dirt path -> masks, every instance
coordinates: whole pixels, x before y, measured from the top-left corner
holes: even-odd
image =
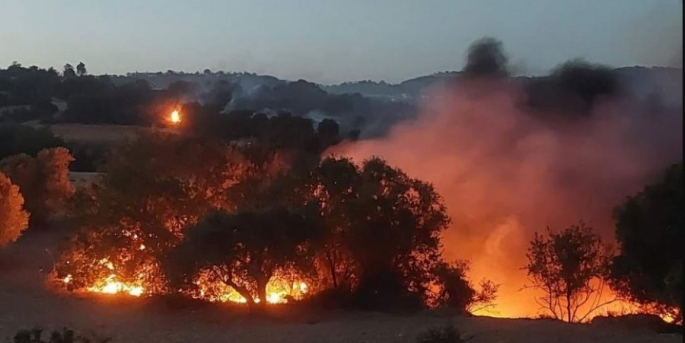
[[[478,318],[449,318],[426,315],[396,316],[372,313],[293,313],[275,313],[271,318],[251,318],[229,307],[214,306],[191,310],[173,310],[142,300],[125,300],[113,298],[82,298],[63,296],[45,290],[41,269],[49,270],[52,263],[48,251],[55,251],[57,244],[65,233],[57,233],[27,236],[15,245],[0,254],[0,342],[9,341],[18,329],[69,327],[97,337],[112,337],[114,343],[147,343],[168,342],[172,343],[255,342],[305,342],[309,343],[340,342],[414,342],[417,334],[426,329],[452,323],[475,343],[599,342],[634,343],[642,342],[669,343],[682,342],[682,336],[665,335],[636,331],[601,328],[588,325],[574,325],[542,320]]]

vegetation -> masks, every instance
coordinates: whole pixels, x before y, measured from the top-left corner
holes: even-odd
[[[237,291],[252,307],[258,302],[263,308],[267,303],[267,283],[280,272],[296,271],[300,275],[313,269],[313,251],[310,243],[316,239],[320,229],[317,224],[316,211],[312,214],[300,213],[281,208],[275,208],[258,212],[242,212],[235,214],[220,212],[211,214],[196,226],[188,229],[182,242],[171,251],[171,258],[165,261],[168,269],[168,274],[174,288],[185,287],[197,292],[196,281],[203,271],[208,273],[212,281],[217,281]]]
[[[577,225],[573,225],[559,232],[552,232],[549,228],[546,236],[537,233],[531,243],[527,253],[528,263],[526,267],[533,288],[543,291],[545,296],[535,299],[540,306],[556,319],[572,322],[582,322],[591,314],[607,302],[602,302],[601,296],[609,264],[610,255],[598,236],[592,232],[592,229],[581,222]]]
[[[0,248],[4,247],[8,244],[17,240],[21,234],[28,226],[29,214],[23,209],[24,199],[19,191],[19,187],[11,183],[10,179],[0,172]]]
[[[268,282],[287,273],[312,282],[317,291],[357,307],[377,309],[449,306],[465,314],[494,305],[499,285],[485,279],[475,286],[468,278],[468,261],[449,262],[442,260],[440,234],[451,224],[441,197],[429,183],[411,177],[377,157],[358,163],[343,157],[320,158],[324,151],[346,138],[359,138],[359,129],[369,117],[409,112],[410,106],[403,103],[383,103],[355,94],[330,94],[309,81],[275,82],[248,90],[218,74],[201,95],[199,84],[182,80],[157,90],[146,80],[118,83],[116,78],[91,76],[82,62],[75,67],[67,63],[61,72],[14,64],[0,71],[0,107],[19,107],[2,115],[0,129],[0,248],[16,240],[27,226],[44,226],[53,214],[67,213],[79,230],[61,252],[56,268],[59,279],[68,279],[69,289],[83,289],[114,275],[119,282],[142,285],[148,293],[177,293],[191,297],[213,297],[200,279],[235,290],[251,306],[266,304]],[[546,294],[536,301],[554,318],[579,323],[599,308],[605,280],[624,297],[682,318],[682,163],[668,170],[661,182],[649,186],[614,211],[620,253],[613,257],[591,228],[582,223],[546,235],[536,234],[528,250],[526,269],[534,287]],[[573,60],[557,68],[551,76],[526,83],[526,107],[549,112],[589,113],[597,99],[618,92],[618,82],[610,69]],[[175,129],[184,135],[150,133],[119,147],[110,155],[106,146],[67,144],[44,129],[15,123],[29,121],[156,126],[164,125],[165,113],[180,106],[184,124]],[[483,39],[471,46],[464,71],[465,76],[502,77],[509,75],[507,57],[499,40]],[[105,172],[97,184],[75,193],[66,176],[74,157],[65,146],[77,156],[74,170]],[[460,341],[454,328],[427,334],[427,341]],[[59,103],[66,103],[68,109],[58,112]],[[309,119],[321,113],[322,120]],[[216,75],[205,69],[204,76]]]
[[[447,325],[447,326],[436,328],[430,329],[426,331],[419,334],[416,339],[416,343],[460,343],[465,342],[460,331],[453,325]]]
[[[359,166],[344,158],[328,158],[316,163],[304,163],[294,154],[257,141],[244,145],[227,144],[214,140],[201,140],[154,133],[121,147],[103,166],[106,173],[96,186],[76,193],[70,213],[82,229],[62,253],[57,265],[58,278],[71,277],[70,287],[77,289],[89,286],[115,272],[118,281],[145,284],[148,292],[184,289],[187,295],[198,294],[196,279],[208,277],[237,291],[249,304],[264,299],[266,285],[276,274],[291,273],[314,280],[319,290],[331,289],[351,293],[359,307],[386,308],[398,305],[416,308],[436,301],[431,285],[445,285],[444,304],[458,306],[466,312],[472,304],[492,301],[497,287],[491,287],[485,297],[475,292],[463,273],[458,274],[463,292],[455,292],[453,275],[443,279],[440,236],[449,223],[442,200],[429,184],[412,178],[378,158],[365,161]]]
[[[659,181],[646,187],[639,193],[628,198],[625,203],[615,209],[616,235],[620,245],[620,253],[613,261],[611,272],[612,286],[627,297],[642,304],[655,307],[671,313],[677,321],[682,320],[683,297],[683,255],[682,242],[684,237],[682,208],[685,204],[683,196],[683,173],[682,164],[671,166]]]
[[[59,147],[42,150],[34,157],[25,154],[21,154],[8,157],[0,161],[0,170],[19,186],[25,201],[25,208],[31,215],[31,226],[45,225],[50,216],[64,210],[66,201],[75,190],[68,179],[68,166],[74,160],[67,149]]]
[[[21,330],[16,333],[12,342],[13,343],[104,343],[112,341],[108,338],[104,339],[91,339],[80,335],[76,335],[74,331],[66,328],[65,328],[60,331],[52,331],[47,341],[43,341],[43,330],[39,329],[27,330]]]
[[[65,146],[65,142],[52,134],[47,128],[35,128],[27,125],[9,124],[0,124],[0,160],[14,155],[25,154],[32,156],[36,156],[40,150]]]
[[[450,264],[444,262],[439,265],[435,273],[437,280],[436,284],[439,290],[435,299],[435,304],[439,306],[446,306],[460,311],[463,313],[472,313],[477,311],[494,307],[499,285],[488,279],[482,279],[477,288],[472,285],[466,274],[469,270],[468,261],[457,261]]]

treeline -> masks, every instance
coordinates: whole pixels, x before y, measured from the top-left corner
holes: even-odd
[[[318,122],[326,118],[336,120],[346,132],[366,127],[369,135],[383,134],[394,123],[413,115],[415,110],[411,105],[401,102],[392,102],[370,99],[357,94],[329,94],[315,84],[303,80],[260,85],[247,89],[230,78],[219,77],[209,85],[191,82],[180,79],[161,89],[143,79],[122,83],[109,76],[94,76],[88,74],[85,66],[81,63],[75,68],[67,63],[61,73],[51,68],[46,70],[33,66],[26,68],[15,62],[6,69],[0,69],[0,109],[5,108],[0,115],[0,122],[22,122],[38,120],[47,123],[107,124],[153,126],[163,125],[166,116],[171,109],[185,103],[193,103],[207,107],[217,117],[236,111],[260,112],[270,116],[280,112],[287,112],[299,117],[305,116]],[[195,117],[195,122],[204,119]]]
[[[23,231],[27,229],[29,225],[37,229],[46,229],[50,220],[56,216],[63,215],[68,200],[74,192],[74,188],[68,178],[68,166],[74,159],[66,149],[58,147],[39,151],[35,156],[24,154],[17,154],[0,160],[0,248],[17,240]]]
[[[376,157],[357,165],[347,158],[331,157],[320,160],[306,150],[282,149],[259,139],[228,143],[212,138],[194,138],[160,133],[146,135],[125,145],[107,158],[101,177],[93,185],[75,192],[65,176],[72,158],[64,148],[42,150],[34,157],[19,154],[0,161],[0,211],[0,241],[4,246],[17,239],[30,222],[32,227],[47,227],[53,215],[66,215],[77,231],[60,252],[56,267],[57,279],[70,281],[64,285],[73,290],[83,289],[115,275],[118,282],[143,286],[147,295],[172,294],[194,298],[217,299],[228,289],[238,292],[253,307],[263,306],[268,282],[285,276],[306,282],[311,289],[309,301],[325,306],[394,310],[418,309],[427,306],[448,306],[464,313],[493,305],[499,286],[488,279],[475,283],[468,278],[468,261],[444,261],[440,235],[450,224],[443,201],[430,184],[414,178]],[[646,310],[682,321],[682,177],[682,163],[668,169],[660,179],[615,208],[616,236],[620,249],[614,252],[584,223],[536,235],[528,248],[526,269],[533,285],[547,295],[538,299],[551,317],[572,322],[583,321],[600,311],[605,301],[626,300],[642,305]],[[600,298],[605,284],[618,294],[617,298]]]
[[[58,279],[69,278],[70,289],[84,289],[114,273],[119,282],[143,285],[147,294],[180,294],[191,297],[212,298],[212,289],[204,289],[198,279],[209,280],[239,292],[249,304],[264,306],[267,282],[280,275],[297,275],[298,279],[306,280],[321,302],[334,306],[397,309],[418,308],[430,303],[449,303],[464,311],[479,303],[488,303],[494,299],[498,287],[489,281],[481,290],[466,278],[466,263],[449,263],[441,258],[440,233],[450,224],[441,198],[429,184],[413,178],[377,158],[355,164],[347,158],[300,159],[297,152],[273,149],[256,141],[245,144],[226,144],[215,140],[191,139],[155,133],[124,146],[108,160],[105,173],[95,186],[76,193],[69,214],[80,230],[57,258]]]

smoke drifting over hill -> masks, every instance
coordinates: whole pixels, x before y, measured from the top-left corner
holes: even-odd
[[[555,105],[571,106],[568,113],[561,113],[559,106],[530,106],[531,91],[520,79],[460,79],[451,84],[434,89],[422,104],[417,119],[397,124],[385,138],[342,144],[329,153],[352,156],[357,162],[372,156],[380,156],[413,176],[432,182],[447,204],[453,223],[444,236],[444,253],[447,258],[471,259],[473,278],[487,277],[502,285],[498,308],[500,315],[513,316],[535,315],[538,309],[531,293],[519,291],[527,282],[524,271],[526,247],[534,232],[550,228],[559,229],[582,220],[593,227],[607,240],[613,240],[612,209],[628,195],[638,191],[666,167],[682,159],[682,109],[657,106],[620,91],[612,85],[604,91],[591,89],[591,102],[578,91],[567,92],[563,86],[544,97],[556,96]],[[581,76],[581,91],[589,75],[595,77],[597,72]],[[553,74],[549,80],[553,86],[559,83],[559,78]]]

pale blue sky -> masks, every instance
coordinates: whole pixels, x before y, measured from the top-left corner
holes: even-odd
[[[461,69],[465,52],[471,42],[484,36],[492,36],[502,39],[514,65],[523,73],[541,73],[568,59],[578,57],[615,66],[634,65],[669,65],[682,60],[682,0],[321,0],[0,0],[0,66],[18,61],[25,65],[54,66],[59,68],[67,62],[76,63],[83,60],[92,73],[123,73],[129,71],[164,71],[168,69],[192,71],[205,69],[265,73],[288,79],[304,78],[312,81],[326,83],[364,79],[396,81],[440,71]]]

